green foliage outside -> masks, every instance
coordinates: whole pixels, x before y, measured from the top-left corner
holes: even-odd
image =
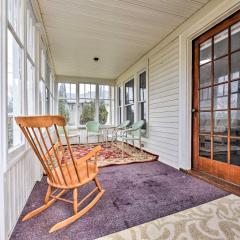
[[[89,121],[93,121],[95,116],[95,106],[94,102],[90,102],[88,103],[84,103],[83,106],[82,112],[80,116],[80,124],[83,125],[87,123]]]
[[[83,125],[87,123],[89,121],[93,121],[95,118],[95,106],[94,102],[90,102],[88,103],[84,103],[83,106],[82,112],[80,116],[80,124]],[[105,124],[107,121],[108,116],[108,112],[104,103],[105,102],[100,102],[99,107],[99,123],[101,124]]]
[[[63,116],[64,116],[67,122],[69,121],[69,110],[65,101],[64,100],[60,100],[59,102],[58,109],[58,113]]]
[[[108,116],[108,112],[104,103],[105,102],[100,102],[99,109],[99,120],[100,124],[105,124],[107,121]]]

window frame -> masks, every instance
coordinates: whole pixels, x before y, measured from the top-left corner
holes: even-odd
[[[59,104],[59,100],[62,98],[59,98],[59,93],[58,88],[59,90],[59,84],[76,84],[76,97],[77,101],[76,110],[76,122],[75,126],[79,128],[81,128],[85,127],[85,124],[80,124],[80,112],[81,114],[80,105],[80,100],[90,101],[93,100],[95,105],[95,112],[94,121],[98,121],[99,119],[99,103],[101,100],[105,100],[110,101],[110,123],[104,125],[114,125],[115,123],[115,112],[116,114],[115,107],[115,100],[116,102],[115,95],[116,97],[115,85],[114,85],[103,83],[87,82],[79,81],[61,81],[57,82],[57,105],[60,105]],[[100,99],[99,95],[100,95],[99,85],[107,86],[109,86],[109,98],[104,98]],[[92,98],[91,94],[90,97],[86,95],[86,85],[90,85],[90,90],[92,85],[96,86],[95,87],[95,94]],[[84,96],[80,98],[80,84],[84,84],[84,93],[83,91]],[[58,106],[57,107],[57,112],[58,110]]]
[[[141,103],[146,103],[146,114],[145,125],[146,129],[144,129],[144,136],[147,137],[148,137],[149,130],[148,123],[149,122],[148,117],[148,113],[149,105],[148,107],[149,99],[149,92],[148,77],[148,73],[147,68],[143,68],[142,70],[138,71],[137,76],[137,106],[137,119],[140,120],[141,120],[141,116],[140,107]],[[145,72],[146,76],[145,81],[146,79],[146,93],[145,100],[140,100],[140,75]]]
[[[124,113],[123,118],[123,120],[127,120],[127,107],[132,106],[134,108],[133,111],[134,116],[133,118],[133,122],[130,124],[133,124],[136,120],[136,115],[137,117],[136,110],[136,78],[135,76],[131,76],[128,80],[123,83],[123,115]],[[133,102],[131,103],[127,103],[126,105],[126,84],[131,81],[133,81]]]
[[[149,86],[148,67],[146,66],[134,73],[136,74],[129,76],[126,81],[122,81],[121,83],[117,84],[116,104],[117,114],[117,123],[120,124],[121,122],[119,118],[120,116],[119,112],[121,111],[122,117],[122,121],[127,120],[126,115],[126,107],[130,105],[134,105],[134,122],[138,120],[140,120],[141,115],[140,117],[139,105],[143,102],[147,103],[146,104],[146,130],[144,130],[144,132],[143,136],[146,138],[150,137],[149,136]],[[134,103],[126,104],[125,101],[125,87],[126,83],[132,80],[133,78],[134,80]],[[140,85],[139,80],[140,75],[144,72],[146,72],[146,98],[144,101],[140,101],[139,95]],[[119,106],[119,94],[118,89],[122,87],[122,106]]]
[[[9,34],[11,34],[11,36],[18,46],[20,50],[21,54],[21,60],[20,64],[21,68],[20,73],[20,81],[21,89],[20,102],[21,100],[19,112],[21,114],[23,114],[26,110],[24,106],[25,98],[24,93],[26,82],[26,71],[25,64],[26,60],[25,53],[26,49],[25,48],[25,27],[26,29],[25,20],[25,1],[21,1],[22,7],[20,13],[21,16],[20,21],[21,19],[20,26],[20,30],[19,34],[12,24],[9,19],[9,15],[8,3],[10,3],[11,2],[6,3],[6,8],[7,12],[6,17],[6,50],[6,76],[7,82],[6,80],[7,96],[7,102],[6,100],[7,105],[6,114],[7,118],[6,125],[6,129],[8,129],[8,122],[9,118],[8,107],[8,102],[9,80],[9,74],[8,76],[9,71],[8,69],[9,53],[8,51],[9,47],[8,42],[9,44]],[[10,154],[16,150],[23,147],[25,145],[25,141],[23,138],[22,133],[18,129],[19,135],[19,143],[10,147],[8,143],[9,141],[9,131],[7,131],[6,139],[7,141],[7,146],[8,154]]]
[[[124,98],[124,88],[122,84],[118,85],[117,84],[116,93],[117,91],[116,97],[116,101],[117,117],[117,123],[120,124],[123,122],[124,118],[123,114]],[[121,99],[121,104],[119,104],[119,96]],[[119,89],[121,89],[120,96],[119,93]]]

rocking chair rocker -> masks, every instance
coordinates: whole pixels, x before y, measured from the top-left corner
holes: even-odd
[[[37,215],[52,205],[55,201],[59,200],[73,204],[73,211],[74,215],[56,224],[50,229],[49,233],[56,231],[72,223],[89,211],[99,200],[101,198],[105,191],[101,186],[97,178],[98,170],[96,159],[98,153],[101,149],[100,145],[96,147],[85,156],[77,159],[74,155],[66,131],[66,123],[64,117],[55,115],[57,116],[40,116],[20,117],[16,117],[16,121],[30,145],[40,161],[44,170],[47,175],[48,189],[45,198],[44,205],[27,214],[22,220],[24,221],[28,220]],[[78,188],[90,182],[90,181],[94,181],[97,186],[78,203]],[[98,193],[90,203],[78,212],[78,207],[97,191]],[[64,149],[58,130],[60,128],[62,128],[66,139],[67,146]],[[62,198],[62,195],[68,191],[72,189],[73,195],[73,200]],[[45,130],[46,136],[43,135],[43,130]],[[67,159],[66,152],[69,153]]]

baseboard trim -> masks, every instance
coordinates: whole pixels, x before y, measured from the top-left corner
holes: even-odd
[[[240,196],[240,186],[233,184],[224,180],[200,171],[193,170],[189,170],[179,169],[183,172],[197,178],[207,182],[211,184],[224,190],[234,194],[238,196]]]

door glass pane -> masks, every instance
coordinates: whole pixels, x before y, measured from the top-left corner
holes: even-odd
[[[211,156],[211,140],[210,135],[200,135],[199,144],[199,154],[200,156],[210,158]]]
[[[211,108],[211,87],[209,88],[205,88],[200,90],[200,110],[210,110]]]
[[[231,77],[232,81],[234,79],[240,78],[240,52],[235,52],[237,53],[233,53],[231,56]]]
[[[224,58],[219,59],[215,61],[214,62],[214,82],[215,84],[224,82],[228,81],[228,57],[224,57]]]
[[[231,82],[231,108],[240,108],[240,81],[233,81],[235,82]]]
[[[207,62],[211,61],[211,39],[210,39],[206,41],[200,45],[200,65],[201,65]]]
[[[215,86],[214,89],[214,109],[227,109],[228,107],[228,82],[227,84],[223,84]]]
[[[240,22],[237,23],[232,26],[231,27],[231,51],[233,51],[239,49],[240,49]]]
[[[214,58],[217,58],[226,54],[227,54],[228,50],[228,29],[227,29],[214,36]]]
[[[231,136],[240,136],[240,110],[231,110],[231,127],[230,132],[231,130]]]
[[[230,163],[234,165],[240,166],[240,139],[231,139],[231,150],[230,159]]]
[[[200,87],[205,87],[211,85],[211,63],[212,65],[211,61],[210,63],[204,65],[200,67]]]
[[[228,142],[227,138],[218,137],[214,137],[213,146],[213,159],[219,161],[223,162],[227,162],[228,154],[227,145],[228,147]]]
[[[211,131],[211,112],[201,112],[200,115],[200,133],[208,133],[208,135]]]
[[[226,135],[228,134],[228,116],[227,111],[218,111],[214,112],[214,132],[215,134]]]

